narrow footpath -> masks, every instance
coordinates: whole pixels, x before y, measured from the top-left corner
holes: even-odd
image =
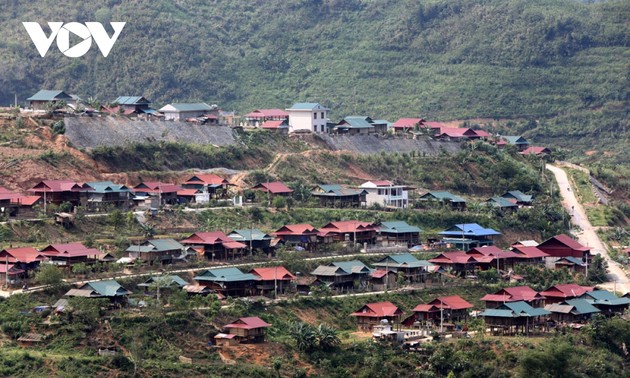
[[[572,224],[579,226],[581,230],[577,236],[580,243],[592,248],[591,253],[600,255],[608,262],[608,282],[598,285],[609,290],[615,290],[624,294],[630,292],[630,281],[627,274],[623,270],[616,262],[611,259],[604,244],[600,239],[587,217],[584,209],[575,196],[575,188],[571,188],[566,172],[562,169],[547,163],[546,168],[554,174],[559,187],[563,205],[572,218]]]

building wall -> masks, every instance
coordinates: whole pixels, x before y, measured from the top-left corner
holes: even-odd
[[[289,131],[292,132],[299,130],[308,130],[319,133],[326,132],[326,126],[327,112],[323,110],[318,110],[316,111],[289,111]],[[317,114],[317,119],[314,118],[314,114]],[[321,117],[322,113],[325,114],[323,118]]]
[[[165,117],[165,120],[174,120],[183,121],[187,119],[188,118],[192,118],[201,116],[205,114],[210,112],[200,111],[187,111],[185,112],[166,112],[164,113]]]

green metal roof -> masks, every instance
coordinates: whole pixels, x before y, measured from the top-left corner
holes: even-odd
[[[428,199],[432,197],[438,200],[444,201],[448,201],[456,203],[466,202],[466,200],[459,196],[453,194],[447,191],[431,191],[427,193],[420,197],[422,199]]]
[[[415,226],[410,225],[404,221],[384,221],[379,224],[380,230],[381,232],[394,233],[409,233],[416,232],[418,233],[422,231],[421,229]]]
[[[531,202],[534,196],[525,194],[523,192],[516,190],[512,190],[514,191],[509,191],[502,195],[501,197],[506,198],[513,198],[520,202]]]
[[[523,301],[519,301],[515,302],[509,302],[501,304],[498,308],[494,309],[488,309],[481,313],[480,316],[503,317],[531,317],[542,316],[551,314],[551,312],[541,308],[535,308]]]
[[[514,312],[510,310],[494,309],[486,309],[486,310],[480,313],[479,316],[488,317],[493,317],[512,318],[517,317],[514,313]]]
[[[123,185],[115,184],[110,181],[105,181],[101,182],[91,182],[85,183],[95,190],[88,192],[92,193],[123,193],[132,192],[129,188]]]
[[[209,269],[199,276],[194,277],[195,280],[200,281],[228,282],[237,282],[242,281],[257,280],[257,277],[255,275],[248,273],[244,273],[237,268],[230,267],[232,268],[223,268]]]
[[[528,145],[529,143],[526,139],[521,136],[502,136],[501,138],[505,139],[509,144],[516,145]]]
[[[238,241],[258,241],[271,240],[272,238],[271,236],[265,233],[258,229],[242,229],[238,230],[235,230],[226,236],[232,239]]]
[[[162,251],[177,250],[181,250],[185,247],[175,240],[170,238],[166,239],[153,239],[146,242],[155,247],[155,251],[159,252]]]
[[[167,286],[171,286],[176,285],[182,287],[189,284],[185,280],[180,277],[176,275],[165,275],[163,276],[154,276],[149,279],[143,283],[138,285],[139,286],[149,286],[159,279],[163,279],[165,282],[169,282]]]
[[[372,265],[377,266],[386,266],[394,268],[395,267],[407,267],[411,268],[424,267],[429,267],[435,265],[425,260],[419,260],[411,254],[407,253],[402,254],[395,254],[389,255],[377,262]]]
[[[613,293],[606,290],[595,290],[595,291],[584,293],[580,298],[585,300],[590,303],[596,305],[614,305],[612,306],[621,305],[625,305],[630,304],[630,298],[622,297],[618,297]]]
[[[317,103],[296,103],[290,108],[286,110],[330,110]]]
[[[364,129],[371,128],[375,127],[369,121],[369,117],[361,116],[350,116],[345,118],[336,126],[340,128]],[[344,125],[340,123],[345,122]]]
[[[342,269],[347,272],[356,273],[368,273],[372,270],[367,267],[364,263],[358,260],[351,260],[353,261],[333,262],[332,261],[331,265],[338,267]]]
[[[573,314],[579,315],[590,314],[600,312],[597,308],[583,299],[570,299],[563,302],[569,305],[574,307]]]
[[[71,96],[60,90],[41,90],[26,100],[31,101],[44,101],[65,100],[71,100],[72,98]]]
[[[80,288],[83,289],[89,287],[97,293],[102,296],[109,297],[121,296],[129,294],[129,291],[123,288],[117,281],[113,280],[107,280],[101,281],[91,282],[87,283]]]
[[[142,96],[120,96],[113,102],[115,102],[121,105],[142,105],[149,104],[151,103],[147,99]]]
[[[322,184],[317,186],[324,192],[317,192],[315,191],[311,194],[315,196],[326,197],[333,197],[354,196],[358,195],[367,194],[367,191],[360,189],[345,188],[338,184]]]
[[[485,202],[489,205],[500,208],[506,208],[517,207],[519,206],[515,203],[511,202],[505,198],[501,197],[493,197],[488,200]]]

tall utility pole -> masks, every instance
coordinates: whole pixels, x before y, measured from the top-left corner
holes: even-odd
[[[443,332],[443,303],[440,299],[440,334],[444,333]]]
[[[276,264],[275,268],[274,281],[274,299],[277,300],[278,291],[277,280],[277,275],[278,267]]]

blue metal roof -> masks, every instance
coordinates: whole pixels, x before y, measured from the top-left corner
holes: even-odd
[[[110,181],[104,181],[100,182],[91,182],[85,183],[95,190],[88,192],[92,193],[121,193],[132,192],[129,188],[124,185],[115,184]]]
[[[475,223],[469,224],[457,224],[450,228],[446,230],[439,233],[440,235],[451,236],[486,236],[501,235],[501,233],[489,228],[485,228]]]
[[[103,280],[105,281],[88,282],[80,288],[85,290],[86,286],[90,288],[100,295],[102,296],[109,297],[121,296],[129,294],[129,291],[123,288],[117,281],[113,280]]]

